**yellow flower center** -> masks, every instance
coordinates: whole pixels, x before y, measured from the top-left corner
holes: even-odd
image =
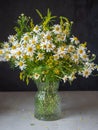
[[[43,48],[46,49],[46,45],[43,45]]]
[[[40,58],[44,57],[43,56],[43,54],[39,53],[38,56]]]
[[[13,50],[17,48],[16,47],[14,44],[12,47]]]
[[[61,50],[61,51],[65,51],[63,50],[65,49],[62,45]]]
[[[40,48],[40,45],[38,43],[36,47],[39,51]]]
[[[61,35],[57,35],[57,38],[61,38]]]
[[[12,38],[8,41],[13,42],[14,42],[14,38]]]
[[[15,54],[20,55],[21,55],[21,52],[19,51]]]
[[[28,52],[32,52],[33,48],[32,50],[32,47],[28,47]]]
[[[83,54],[83,50],[81,48],[79,51],[80,54]]]
[[[23,66],[23,62],[21,60],[19,63],[19,66]]]
[[[78,41],[78,38],[76,37],[73,38],[75,39],[73,40]]]
[[[19,44],[17,44],[17,47],[21,47],[21,45]]]
[[[36,25],[35,30],[37,30],[38,32],[39,28],[38,25],[37,27]]]
[[[4,51],[0,50],[0,54],[3,54],[3,52]]]
[[[47,40],[51,40],[51,35],[47,35],[46,39],[47,37]]]
[[[34,44],[37,42],[34,40],[32,40],[31,43]]]
[[[88,75],[90,73],[87,71],[85,71],[85,75]]]
[[[48,48],[52,48],[52,45],[50,44],[49,43]]]
[[[87,55],[84,54],[83,57],[85,60],[87,57]]]
[[[5,60],[7,60],[11,59],[10,58],[7,54],[5,58],[7,59]]]
[[[30,38],[27,36],[25,36],[24,39],[26,41]]]
[[[26,59],[27,57],[26,53],[25,55],[24,53],[23,58]]]
[[[78,59],[78,55],[75,54],[74,57],[74,59]]]
[[[55,30],[58,31],[61,29],[58,27],[56,27]]]

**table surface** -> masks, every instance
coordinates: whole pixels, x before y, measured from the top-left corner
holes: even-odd
[[[65,91],[63,92],[59,92],[61,96],[62,108],[62,118],[58,120],[54,121],[41,121],[34,118],[34,106],[33,108],[34,98],[35,92],[0,92],[0,130],[56,130],[98,130],[98,92],[96,91]]]

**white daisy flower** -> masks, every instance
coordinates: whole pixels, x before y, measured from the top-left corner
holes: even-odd
[[[50,52],[54,50],[55,46],[53,43],[48,43],[50,44],[47,44],[46,52]]]
[[[62,78],[65,84],[66,80],[67,82],[68,77],[66,75]]]
[[[4,56],[0,56],[0,62],[5,62],[6,60]]]
[[[69,45],[68,48],[68,52],[71,53],[75,51],[75,47],[73,45]]]
[[[85,53],[85,48],[81,46],[77,49],[77,53],[81,56],[85,54],[86,52]]]
[[[39,33],[41,31],[41,27],[37,25],[36,25],[33,30],[35,33]]]
[[[96,64],[92,63],[90,63],[90,66],[91,70],[95,70],[96,68]]]
[[[76,77],[74,73],[73,73],[69,76],[68,77],[69,81],[72,81],[76,79]]]
[[[35,45],[27,45],[26,50],[25,48],[25,53],[29,56],[33,56],[33,55],[35,51],[36,50]]]
[[[95,69],[97,69],[98,72],[98,64],[97,66],[96,64]]]
[[[5,57],[4,56],[4,50],[2,49],[0,49],[0,61],[6,61]]]
[[[0,49],[0,54],[1,56],[4,52],[4,50],[2,49]]]
[[[80,42],[77,37],[74,36],[71,38],[70,39],[73,44],[73,41],[76,45],[80,43]]]
[[[38,43],[38,36],[33,36],[33,38],[29,39],[29,43],[31,44],[35,44]]]
[[[62,46],[58,48],[57,52],[59,55],[64,54],[66,54],[68,49],[66,46]]]
[[[72,60],[75,60],[73,61],[78,62],[79,58],[79,55],[77,54],[73,54],[72,56]]]
[[[8,42],[13,43],[16,39],[14,35],[9,35],[8,40]]]
[[[4,46],[3,44],[4,49],[8,49],[10,46],[8,42],[4,42]]]
[[[17,68],[17,66],[21,69],[19,70],[24,70],[26,67],[25,61],[23,60],[18,61],[16,60],[15,64]]]
[[[93,71],[89,68],[88,68],[84,70],[82,74],[84,76],[82,77],[88,78],[92,72]]]
[[[54,60],[58,60],[59,59],[59,55],[57,54],[55,54],[54,56],[53,54]]]
[[[58,24],[57,24],[53,26],[53,32],[56,34],[60,34],[62,31],[61,26]]]
[[[27,34],[29,33],[25,33],[22,37],[20,42],[23,43],[28,42],[30,38],[31,37]]]
[[[5,56],[4,56],[6,61],[9,61],[11,59],[12,55],[10,53],[6,53]]]
[[[38,53],[37,56],[38,60],[43,60],[44,58],[44,53]]]
[[[47,43],[43,42],[43,44],[42,42],[40,46],[42,50],[46,50],[47,48]]]
[[[82,56],[81,54],[81,58],[84,60],[82,61],[88,61],[89,59],[87,54],[83,54]]]
[[[45,37],[45,33],[44,32],[40,32],[40,34],[39,34],[41,39]]]
[[[37,73],[34,74],[34,78],[35,80],[39,79],[40,75]]]
[[[92,63],[87,62],[84,64],[88,67],[86,68],[90,68],[91,70],[95,70],[96,69],[96,65],[92,62]]]
[[[16,46],[12,46],[12,48],[10,50],[11,57],[16,56],[15,53],[16,55]]]
[[[16,59],[20,60],[18,59],[21,58],[22,58],[23,53],[21,48],[17,48],[15,54]]]
[[[61,41],[65,41],[66,39],[66,35],[62,35],[61,37]]]
[[[45,41],[50,41],[48,42],[52,41],[52,36],[50,31],[47,31],[44,36],[43,39],[44,37]]]
[[[66,35],[59,33],[61,34],[57,34],[57,36],[56,41],[62,42],[60,41],[64,42],[66,39]]]

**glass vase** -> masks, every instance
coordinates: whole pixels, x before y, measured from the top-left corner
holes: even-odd
[[[35,118],[40,119],[38,120],[43,120],[50,121],[60,119],[61,115],[61,105],[60,100],[61,102],[60,97],[58,93],[59,83],[60,82],[36,82],[36,83],[38,90],[35,96],[34,101],[34,114]]]

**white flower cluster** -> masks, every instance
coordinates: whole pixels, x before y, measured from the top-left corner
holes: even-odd
[[[0,49],[0,56],[4,57],[4,60],[9,61],[12,59],[15,61],[15,66],[20,68],[19,69],[22,71],[26,69],[28,62],[27,64],[27,59],[28,59],[35,62],[36,61],[44,61],[44,65],[50,56],[54,62],[58,62],[58,60],[60,65],[60,62],[67,59],[78,66],[79,65],[81,64],[82,68],[80,71],[76,72],[76,70],[69,75],[65,72],[60,72],[60,76],[59,75],[59,69],[58,72],[58,77],[60,77],[62,78],[65,83],[68,80],[73,80],[76,78],[75,74],[77,73],[82,76],[87,78],[92,72],[93,70],[97,69],[97,65],[92,62],[91,61],[89,57],[90,55],[90,52],[88,51],[86,46],[79,41],[77,37],[73,36],[69,38],[69,43],[67,43],[67,35],[66,31],[63,31],[61,25],[58,24],[51,26],[50,30],[43,30],[42,26],[38,26],[37,24],[31,32],[24,33],[20,40],[17,39],[17,35],[10,35],[8,38],[8,42],[5,42],[4,44],[4,48],[2,49]],[[36,73],[34,73],[34,79],[38,79],[40,76],[40,74]],[[94,55],[90,56],[92,57],[94,57]],[[64,67],[62,66],[61,66],[62,68]]]

